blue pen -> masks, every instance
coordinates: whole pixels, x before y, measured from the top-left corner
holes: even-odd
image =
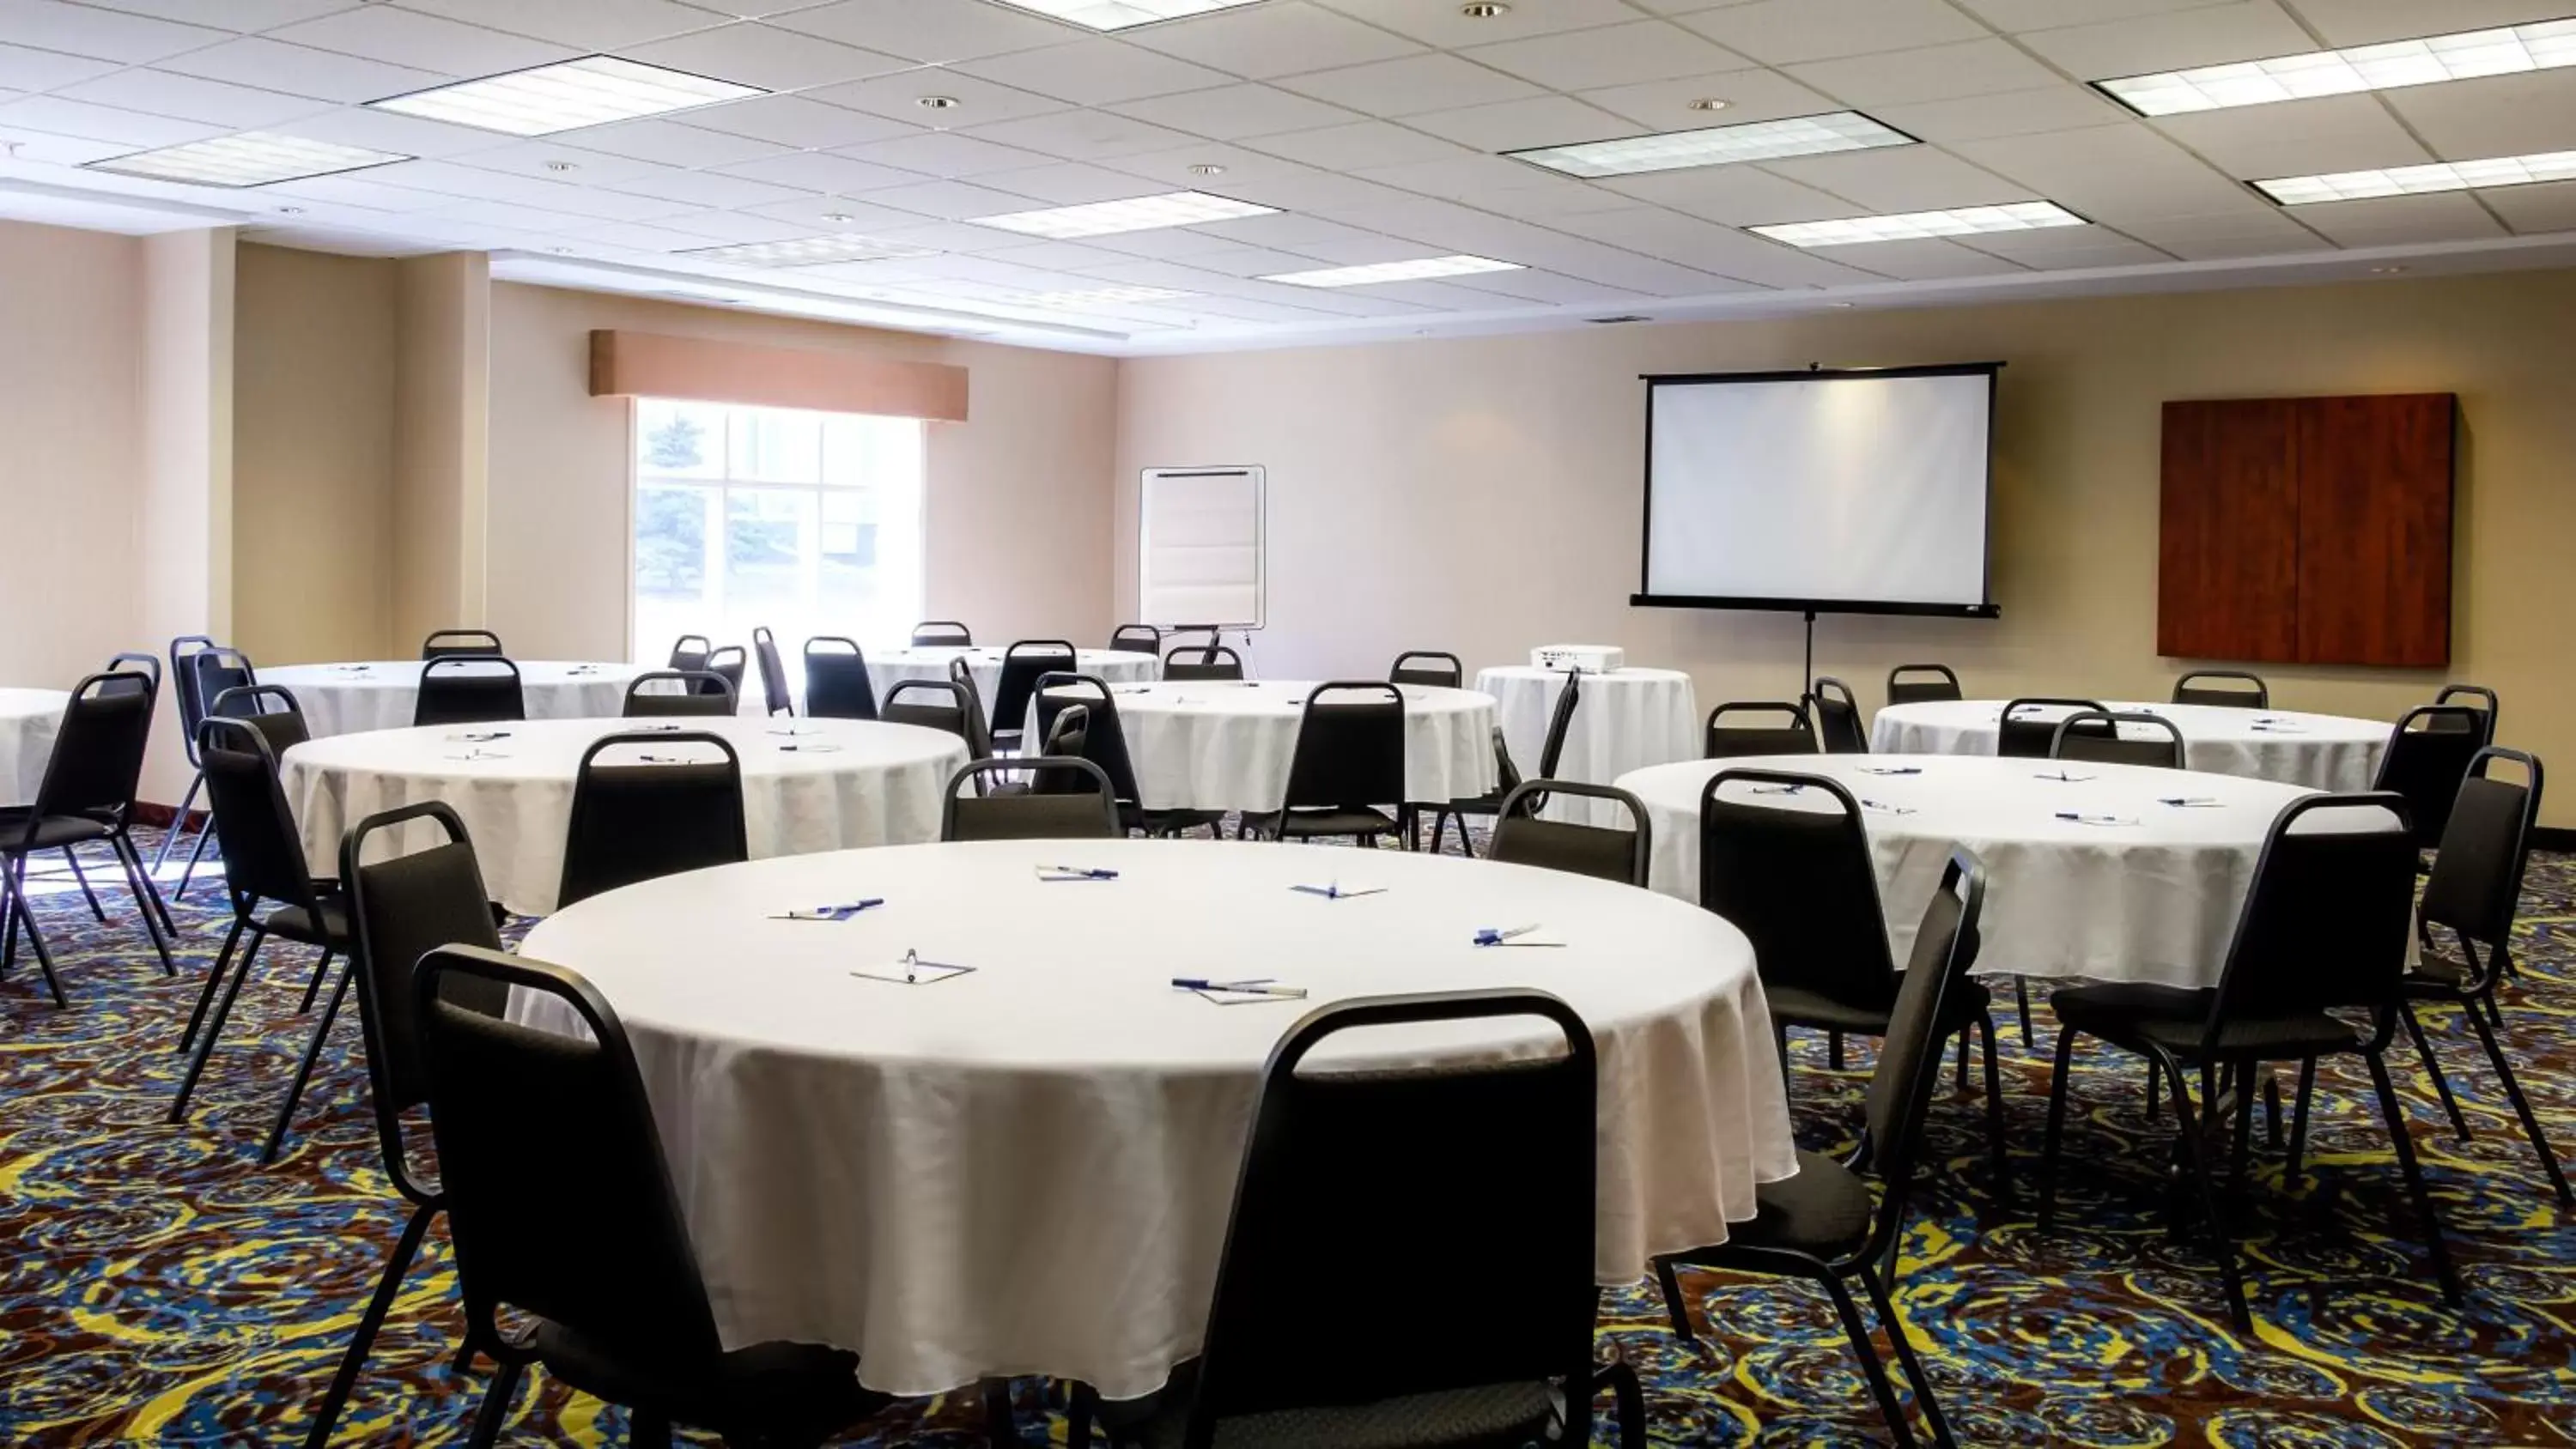
[[[1174,988],[1197,992],[1220,992],[1232,994],[1265,996],[1283,999],[1304,999],[1308,994],[1305,988],[1270,985],[1271,977],[1232,982],[1222,982],[1199,978],[1173,978],[1171,984]]]
[[[2218,800],[2208,797],[2161,797],[2158,802],[2170,807],[2185,808],[2215,808],[2221,804]]]
[[[1120,873],[1113,869],[1055,865],[1037,867],[1041,879],[1052,880],[1116,880]]]

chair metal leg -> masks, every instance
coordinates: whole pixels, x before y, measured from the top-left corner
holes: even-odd
[[[2411,1003],[2402,1003],[2399,1008],[2400,1018],[2425,1070],[2431,1079],[2438,1097],[2453,1126],[2457,1140],[2464,1143],[2472,1140],[2472,1133]]]
[[[1661,1293],[1674,1336],[1695,1349],[1699,1343],[1691,1322],[1690,1305],[1681,1288],[1674,1262],[1668,1258],[1658,1258],[1653,1261]]]
[[[71,873],[97,921],[105,923],[108,918],[101,903],[86,876],[85,872],[73,847],[67,845],[61,848],[61,854],[68,865]]]
[[[2195,1110],[2180,1062],[2161,1051],[2154,1058],[2170,1075],[2174,1110],[2190,1173],[2199,1194],[2214,1254],[2218,1260],[2232,1321],[2239,1334],[2252,1333],[2252,1320],[2206,1141],[2202,1135],[2201,1113]],[[2208,1089],[2206,1072],[2202,1107],[2212,1106],[2215,1093]]]
[[[418,1205],[403,1228],[386,1263],[377,1286],[339,1364],[304,1441],[305,1449],[323,1449],[363,1366],[437,1209]]]
[[[1828,1271],[1820,1277],[1841,1319],[1883,1415],[1900,1449],[1910,1449],[1916,1441],[1909,1423],[1854,1300],[1841,1280]],[[1900,1332],[1891,1317],[1889,1321],[1891,1332]]]
[[[1064,1442],[1065,1449],[1090,1449],[1093,1440],[1092,1425],[1097,1409],[1097,1394],[1089,1385],[1077,1382],[1068,1386],[1066,1410],[1067,1430]]]
[[[353,972],[353,961],[344,963],[328,1003],[314,1030],[278,1110],[260,1159],[263,1166],[273,1163],[292,1121],[296,1106],[327,1040],[337,1013],[348,990]],[[326,951],[323,958],[326,969],[332,954]]]
[[[2008,1145],[2005,1130],[1995,1023],[1990,1013],[1983,1013],[1975,1024],[1980,1033],[1984,1067],[1985,1111],[1994,1188],[1998,1201],[2008,1205],[2013,1198]]]
[[[1592,1384],[1592,1392],[1597,1395],[1605,1386],[1612,1392],[1618,1423],[1619,1449],[1647,1449],[1647,1419],[1641,1382],[1634,1368],[1613,1349],[1613,1359],[1597,1368]]]
[[[2022,1041],[2026,1053],[2035,1049],[2033,1015],[2026,978],[2015,976],[2016,1000]]]
[[[1957,1035],[1956,1070],[1954,1081],[1954,1092],[1963,1097],[1968,1091],[1968,1076],[1970,1061],[1971,1029],[1963,1026]]]
[[[183,1121],[188,1103],[210,1057],[224,1023],[245,980],[263,934],[254,938],[250,949],[242,953],[195,1045],[188,1067],[165,1120],[174,1124]]]
[[[469,1449],[489,1449],[496,1443],[499,1432],[510,1413],[522,1370],[521,1364],[514,1359],[499,1360],[468,1439]]]
[[[197,833],[181,877],[174,891],[174,895],[184,898],[193,877],[193,873],[198,867],[215,835],[211,817]]]
[[[2309,1123],[2317,1063],[2313,1057],[2302,1061],[2293,1107],[2291,1129],[2286,1154],[2285,1181],[2295,1182],[2300,1176]]]
[[[0,862],[0,891],[5,891],[15,927],[24,932],[34,952],[42,975],[57,1009],[67,1006],[67,1001],[47,948],[24,892],[25,855]],[[8,940],[13,950],[17,931],[10,931]]]
[[[2576,1192],[2571,1192],[2570,1186],[2538,1120],[2526,1098],[2493,1031],[2472,1003],[2466,1009],[2469,1021],[2475,1029],[2504,1090],[2562,1204],[2576,1204]]]
[[[2373,1080],[2396,1155],[2417,1211],[2446,1301],[2456,1307],[2462,1302],[2462,1289],[2444,1239],[2441,1221],[2417,1160],[2411,1135],[2381,1053],[2365,1053],[2371,1068]]]
[[[2233,1138],[2230,1166],[2231,1191],[2242,1192],[2249,1162],[2255,1064],[2249,1061],[2237,1064],[2234,1069]]]
[[[175,926],[167,924],[166,910],[151,887],[138,850],[129,838],[121,834],[110,838],[111,850],[122,870],[165,977],[176,977],[176,968],[170,949],[170,940],[176,936]]]
[[[175,841],[186,831],[186,822],[194,803],[204,784],[204,776],[201,770],[192,774],[192,779],[154,855],[152,869],[157,870],[165,864]]]
[[[992,1446],[1018,1446],[1021,1442],[1012,1403],[1011,1382],[1008,1378],[987,1377],[978,1381],[985,1428],[985,1442]]]
[[[672,1423],[667,1417],[638,1410],[630,1411],[628,1441],[631,1449],[670,1449],[672,1442]]]
[[[208,1011],[220,988],[235,949],[248,924],[244,916],[237,914],[229,929],[196,1003],[180,1041],[174,1049],[184,1053],[190,1049]],[[256,949],[258,936],[255,932],[251,948]]]
[[[2283,1105],[2278,1073],[2267,1067],[2262,1073],[2262,1093],[2266,1115],[2267,1146],[2278,1149],[2283,1143]]]
[[[2160,1101],[2161,1097],[2162,1075],[2153,1062],[2147,1061],[2147,1071],[2145,1116],[2151,1121],[2156,1120],[2161,1114]]]
[[[1829,1070],[1838,1072],[1843,1070],[1845,1065],[1842,1034],[1838,1031],[1828,1031],[1828,1062]]]
[[[327,974],[333,953],[326,949],[320,955],[309,978],[307,988],[298,1009],[297,1015],[309,1013]]]
[[[2074,1029],[2061,1023],[2056,1046],[2047,1119],[2043,1142],[2036,1224],[2042,1233],[2052,1228],[2054,1213],[2054,1188],[2068,1098],[2070,1094],[2071,1058],[2077,1035]]]
[[[1956,1444],[1924,1366],[1912,1345],[1895,1310],[1888,1287],[1864,1265],[1859,1275],[1887,1332],[1898,1357],[1900,1367],[1932,1432],[1934,1443],[1941,1449],[1956,1449]]]

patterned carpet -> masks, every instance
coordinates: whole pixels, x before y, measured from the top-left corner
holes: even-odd
[[[1909,1231],[1898,1302],[1965,1443],[2297,1449],[2415,1445],[2527,1446],[2576,1444],[2576,1217],[2558,1211],[2463,1021],[2447,1012],[2427,1018],[2477,1135],[2458,1144],[2412,1060],[2394,1058],[2471,1297],[2465,1314],[2447,1309],[2429,1275],[2363,1073],[2328,1069],[2309,1173],[2285,1190],[2278,1153],[2262,1156],[2239,1218],[2260,1326],[2250,1341],[2231,1334],[2209,1259],[2163,1229],[2153,1170],[2170,1123],[2147,1119],[2135,1060],[2082,1052],[2059,1227],[2045,1236],[1988,1190],[1978,1103],[1945,1097],[1932,1114],[1937,1162]],[[182,1062],[171,1050],[219,938],[221,917],[203,888],[182,910],[183,974],[162,979],[129,912],[98,926],[74,895],[48,894],[41,908],[74,1005],[54,1011],[25,961],[0,984],[0,1444],[294,1444],[402,1218],[376,1163],[352,1016],[343,1019],[283,1161],[262,1170],[255,1154],[309,1024],[295,1015],[310,956],[273,950],[240,1006],[184,1128],[162,1121]],[[1691,1277],[1716,1335],[1696,1354],[1673,1343],[1650,1292],[1614,1294],[1603,1323],[1647,1376],[1653,1437],[1664,1444],[1850,1446],[1885,1440],[1826,1300],[1806,1287]],[[426,1445],[462,1442],[480,1387],[445,1366],[458,1320],[443,1237],[434,1231],[335,1442]],[[2507,1041],[2562,1151],[2576,1146],[2576,859],[2537,860],[2521,926],[2525,976],[2506,993]],[[622,1443],[622,1415],[543,1381],[522,1395],[506,1443]],[[969,1395],[905,1405],[853,1445],[962,1449],[982,1442],[981,1414]],[[1792,1085],[1804,1138],[1828,1148],[1857,1116],[1862,1075],[1826,1072],[1820,1043],[1807,1042]],[[2046,1012],[2038,1057],[2004,1029],[2010,1134],[2026,1179],[2045,1116]],[[1423,1263],[1419,1282],[1389,1285],[1389,1305],[1409,1299],[1472,1309],[1476,1264]],[[1058,1385],[1017,1385],[1024,1435],[1062,1437]]]

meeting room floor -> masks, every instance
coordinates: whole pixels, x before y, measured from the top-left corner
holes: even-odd
[[[2237,1216],[2259,1327],[2250,1341],[2229,1332],[2216,1271],[2198,1243],[2167,1232],[2156,1181],[2172,1118],[2147,1118],[2139,1062],[2090,1046],[2080,1054],[2058,1227],[2036,1232],[2028,1187],[2045,1118],[2048,1023],[2036,1056],[2001,1022],[2018,1198],[2001,1205],[1986,1172],[1980,1103],[1944,1091],[1931,1116],[1933,1171],[1918,1192],[1896,1295],[1963,1443],[2311,1449],[2342,1446],[2576,1443],[2576,1213],[2560,1212],[2468,1028],[2455,1011],[2425,1019],[2477,1136],[2458,1143],[2409,1051],[2390,1054],[2471,1296],[2465,1315],[2445,1307],[2424,1259],[2363,1071],[2326,1067],[2306,1175],[2285,1191],[2280,1152],[2262,1149]],[[272,946],[182,1127],[163,1122],[183,1061],[172,1049],[222,933],[218,892],[201,886],[178,911],[184,942],[179,978],[160,976],[136,924],[114,896],[102,927],[73,892],[48,893],[38,905],[73,1006],[54,1011],[24,956],[0,987],[0,1442],[23,1445],[296,1443],[404,1215],[379,1166],[352,1009],[345,1013],[282,1160],[260,1168],[260,1142],[309,1024],[295,1016],[312,957]],[[1697,1352],[1676,1344],[1645,1285],[1606,1296],[1602,1329],[1644,1373],[1654,1441],[1676,1445],[1883,1444],[1885,1432],[1825,1297],[1805,1287],[1688,1274],[1714,1333]],[[449,1376],[459,1317],[444,1233],[434,1229],[335,1439],[338,1444],[462,1443],[480,1388]],[[2503,990],[2506,1037],[2525,1086],[2562,1152],[2576,1151],[2576,856],[2535,855],[2517,934],[2524,974]],[[1830,1150],[1858,1119],[1868,1051],[1834,1073],[1818,1039],[1798,1042],[1791,1096],[1805,1145]],[[538,1378],[502,1442],[623,1444],[622,1414]],[[981,1410],[971,1392],[903,1404],[847,1444],[965,1449],[984,1443]],[[1474,1306],[1500,1265],[1428,1261],[1378,1309],[1418,1314],[1425,1335]],[[1061,1386],[1028,1379],[1015,1386],[1026,1439],[1062,1442]]]

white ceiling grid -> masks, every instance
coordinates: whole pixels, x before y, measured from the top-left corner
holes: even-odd
[[[688,290],[809,312],[841,301],[882,320],[1109,352],[1175,350],[1322,338],[1565,325],[1589,314],[1891,303],[1967,286],[2117,289],[2212,268],[2366,265],[2396,255],[2508,258],[2576,241],[2576,182],[2281,208],[2247,181],[2576,150],[2576,68],[2142,119],[2089,86],[2104,79],[2576,15],[2576,0],[1520,0],[1478,19],[1455,0],[1271,0],[1103,35],[990,0],[0,0],[0,215],[61,211],[69,187],[116,204],[238,214],[260,240],[386,254],[470,246],[504,253],[503,274],[632,291]],[[371,109],[365,102],[597,53],[772,91],[769,95],[529,139]],[[1922,144],[1584,181],[1497,153],[1855,109]],[[78,169],[119,155],[246,131],[333,142],[417,158],[344,174],[232,191]],[[1274,207],[1276,215],[1051,243],[976,223],[981,217],[1184,190]],[[2092,225],[1797,249],[1745,228],[2031,202],[2058,202]],[[1321,291],[1262,278],[1458,254],[1503,260],[1521,269]],[[905,255],[798,267],[750,267],[692,253],[855,233]]]

